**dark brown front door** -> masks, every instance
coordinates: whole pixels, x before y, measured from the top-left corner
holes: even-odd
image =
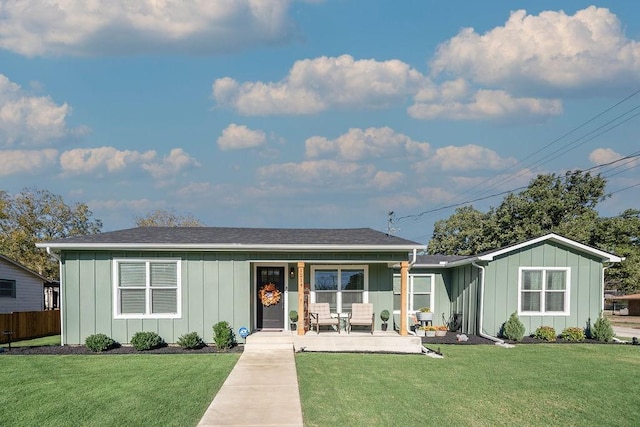
[[[284,328],[284,291],[285,271],[284,267],[257,267],[257,303],[257,329],[280,329]]]

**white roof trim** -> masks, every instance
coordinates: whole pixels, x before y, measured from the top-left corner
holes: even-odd
[[[553,233],[552,233],[512,246],[511,246],[475,257],[478,261],[492,261],[495,257],[533,245],[544,241],[551,240],[576,249],[580,251],[600,257],[603,261],[612,262],[621,262],[624,258],[599,250]]]
[[[204,250],[227,251],[237,252],[246,251],[279,251],[322,252],[347,251],[373,252],[396,251],[405,251],[409,252],[415,249],[421,250],[425,247],[422,245],[329,245],[307,244],[173,244],[139,243],[124,244],[120,243],[54,243],[42,242],[36,244],[36,247],[64,250],[87,249],[112,250],[185,250],[193,251]]]

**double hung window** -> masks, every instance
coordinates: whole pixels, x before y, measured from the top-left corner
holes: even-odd
[[[16,281],[14,280],[0,279],[0,297],[15,298],[16,298]]]
[[[409,314],[423,307],[427,307],[433,310],[433,284],[434,278],[433,274],[408,274],[408,305],[407,309]],[[394,274],[393,280],[394,302],[394,313],[400,313],[401,307],[401,279],[400,274]]]
[[[116,318],[176,318],[180,317],[180,285],[181,279],[180,270],[180,260],[168,259],[139,260],[127,259],[121,259],[114,262],[115,309],[114,314]]]
[[[368,266],[311,266],[312,282],[312,286],[315,302],[322,303],[329,303],[331,311],[341,313],[350,312],[352,303],[368,302],[367,289],[368,291]]]
[[[569,315],[569,294],[570,272],[570,268],[547,268],[521,267],[519,281],[519,314],[554,315]]]

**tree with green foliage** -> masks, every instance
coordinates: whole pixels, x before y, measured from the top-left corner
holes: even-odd
[[[508,194],[497,208],[491,208],[486,214],[469,206],[458,208],[451,217],[435,222],[433,235],[427,249],[429,254],[471,255],[521,242],[552,232],[574,240],[627,258],[624,262],[607,269],[607,286],[630,292],[640,289],[640,211],[629,210],[615,218],[600,218],[596,208],[599,203],[607,198],[605,191],[606,181],[603,177],[578,170],[567,172],[563,175],[557,174],[538,175],[522,192]]]
[[[51,279],[57,279],[59,273],[57,263],[43,250],[35,247],[35,242],[99,233],[102,226],[101,220],[92,219],[92,213],[84,203],[66,204],[60,195],[56,195],[46,190],[28,188],[17,194],[11,195],[5,192],[0,192],[0,253],[9,257],[19,262],[25,266]]]
[[[204,226],[202,222],[189,214],[185,215],[179,215],[171,210],[155,210],[143,217],[135,217],[135,223],[137,227],[197,227]]]

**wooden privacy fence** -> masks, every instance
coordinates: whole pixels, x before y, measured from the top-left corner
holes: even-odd
[[[60,321],[60,310],[49,310],[47,311],[15,312],[7,314],[0,314],[0,343],[7,343],[9,336],[4,331],[11,331],[14,333],[10,336],[11,341],[15,341],[40,337],[60,334],[61,330]]]

